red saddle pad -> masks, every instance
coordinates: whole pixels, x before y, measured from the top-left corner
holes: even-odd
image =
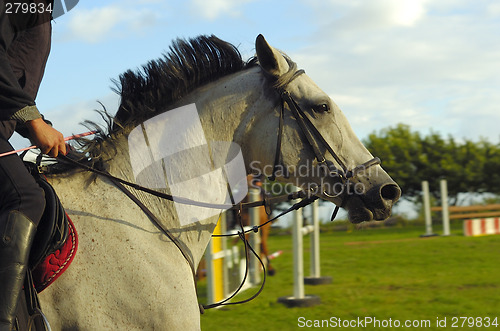
[[[42,291],[55,281],[69,266],[73,260],[77,250],[78,244],[78,237],[74,225],[68,215],[66,213],[67,219],[68,217],[69,229],[68,238],[62,247],[44,259],[32,272],[35,289],[36,289],[39,294]]]

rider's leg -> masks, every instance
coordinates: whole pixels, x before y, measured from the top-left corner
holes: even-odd
[[[17,303],[18,296],[23,283],[31,242],[45,207],[45,199],[43,191],[28,172],[17,155],[11,155],[6,157],[0,157],[0,331],[9,330]],[[15,33],[10,20],[6,15],[0,15],[0,27],[2,34],[2,46],[7,51],[10,67],[17,79],[20,86],[31,98],[35,100],[44,71],[50,49],[51,25],[49,21],[29,29],[18,29]],[[16,127],[16,123],[12,121],[0,121],[0,153],[11,151],[12,147],[8,142]]]
[[[0,158],[0,331],[11,330],[18,299],[23,283],[28,261],[31,244],[36,231],[36,227],[43,213],[45,206],[45,200],[43,191],[28,172],[19,158],[16,154]],[[0,153],[14,150],[8,141],[15,125],[6,121],[0,121]]]

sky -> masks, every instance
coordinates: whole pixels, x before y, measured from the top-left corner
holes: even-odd
[[[112,90],[113,82],[125,70],[137,68],[148,61],[159,57],[167,50],[173,39],[194,37],[201,34],[213,34],[238,46],[244,58],[253,56],[255,37],[261,32],[269,43],[290,55],[342,109],[360,138],[365,138],[373,131],[403,123],[425,134],[432,130],[443,135],[477,140],[483,137],[494,143],[500,142],[500,2],[480,0],[350,0],[190,0],[180,1],[158,0],[81,0],[74,9],[56,19],[53,25],[53,40],[51,53],[37,101],[40,110],[66,136],[86,130],[78,124],[86,119],[97,119],[94,109],[100,108],[99,101],[112,113],[117,109],[118,97]],[[19,148],[30,143],[16,138],[14,142]]]
[[[120,98],[112,91],[113,81],[124,71],[137,68],[165,52],[173,39],[194,37],[201,34],[213,34],[239,47],[244,59],[254,55],[256,35],[263,34],[270,44],[288,54],[343,110],[361,140],[374,131],[404,123],[425,134],[432,131],[459,139],[487,139],[493,143],[500,143],[500,2],[481,0],[280,0],[188,0],[180,1],[158,0],[81,0],[74,9],[56,19],[53,25],[53,44],[44,79],[37,98],[37,104],[42,113],[66,136],[87,130],[78,123],[86,119],[96,120],[99,116],[92,110],[100,109],[99,100],[113,114],[117,108]],[[13,142],[17,148],[28,146],[29,142],[16,137]]]

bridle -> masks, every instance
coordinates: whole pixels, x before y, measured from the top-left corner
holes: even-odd
[[[60,156],[60,160],[71,164],[109,179],[137,205],[142,209],[156,227],[173,242],[190,266],[196,289],[196,272],[194,262],[177,238],[162,223],[126,186],[139,190],[157,197],[179,203],[203,207],[227,210],[232,209],[237,211],[241,229],[237,234],[211,235],[215,237],[239,236],[245,242],[245,254],[250,250],[260,262],[264,270],[264,279],[258,292],[248,299],[237,302],[227,302],[240,291],[246,279],[248,272],[248,256],[245,276],[237,290],[228,298],[218,303],[207,305],[200,305],[200,313],[206,309],[220,306],[247,302],[259,295],[265,285],[266,275],[264,263],[249,244],[245,237],[248,232],[258,232],[259,229],[291,211],[303,208],[319,198],[310,191],[304,190],[274,197],[265,197],[260,201],[232,204],[212,204],[175,196],[147,188],[114,176],[106,171],[97,169],[65,156]],[[376,157],[350,170],[335,152],[321,133],[308,117],[286,88],[289,83],[306,71],[298,70],[292,74],[290,79],[278,89],[281,105],[280,109],[276,152],[274,161],[273,172],[269,179],[274,181],[277,176],[277,171],[282,164],[281,155],[284,123],[285,103],[291,112],[292,116],[297,122],[300,128],[315,156],[318,165],[325,170],[325,175],[338,176],[345,189],[349,184],[349,179],[355,177],[360,171],[372,166],[380,164],[380,159]],[[270,213],[270,206],[276,203],[301,199],[288,209],[264,223],[249,230],[244,230],[241,220],[241,213],[247,209],[262,206],[266,207],[266,212]],[[344,189],[339,195],[331,196],[325,191],[321,192],[330,199],[343,195],[340,205],[336,206],[331,219],[334,219],[340,207],[344,206],[349,196]],[[332,161],[327,160],[321,146],[330,154],[340,167],[340,169],[335,167]]]
[[[354,177],[361,171],[375,165],[379,165],[381,162],[379,158],[375,157],[368,161],[349,170],[346,165],[330,145],[299,105],[293,98],[291,94],[286,88],[292,81],[305,72],[302,68],[294,72],[289,79],[289,80],[277,88],[280,95],[280,104],[279,123],[276,152],[274,160],[273,172],[269,179],[274,182],[278,169],[287,169],[281,159],[281,151],[285,112],[285,104],[287,104],[289,109],[306,139],[308,144],[315,156],[319,168],[323,170],[326,176],[338,177],[342,184],[342,188],[340,193],[336,195],[331,195],[325,190],[321,191],[323,195],[329,198],[335,198],[344,195],[340,204],[336,206],[332,215],[331,220],[333,221],[341,207],[344,207],[349,197],[347,188],[349,184],[349,179]],[[330,154],[340,167],[340,169],[335,167],[334,164],[325,157],[325,153],[320,149],[319,142],[329,154]]]

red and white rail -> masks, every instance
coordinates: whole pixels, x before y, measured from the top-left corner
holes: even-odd
[[[500,217],[495,217],[493,218],[469,219],[464,221],[464,236],[480,236],[487,235],[500,234]]]

